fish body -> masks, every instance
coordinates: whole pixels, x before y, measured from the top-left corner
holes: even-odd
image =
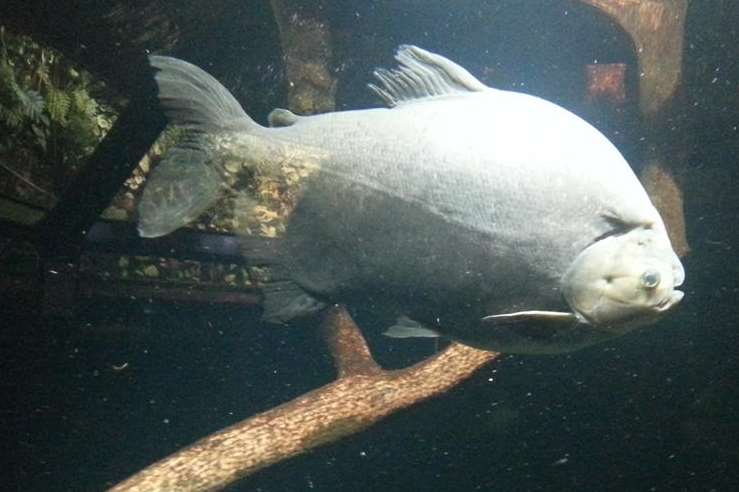
[[[167,58],[155,58],[162,103],[171,121],[190,128],[192,145],[180,151],[191,168],[202,165],[215,184],[218,175],[202,156],[187,152],[218,153],[207,135],[224,137],[245,160],[272,154],[276,162],[288,154],[308,156],[318,170],[305,181],[300,202],[291,217],[278,255],[291,283],[265,294],[265,318],[283,322],[318,309],[326,302],[361,302],[393,309],[406,320],[388,330],[394,336],[443,334],[474,346],[507,352],[552,353],[571,350],[625,333],[638,324],[654,320],[683,297],[675,288],[683,281],[684,271],[670,244],[664,224],[632,170],[615,147],[591,125],[561,107],[537,97],[487,87],[462,68],[443,57],[411,46],[402,46],[397,55],[401,68],[376,72],[381,85],[372,87],[391,107],[299,117],[282,109],[271,116],[272,129],[255,124],[221,85],[194,66]],[[145,193],[140,209],[140,230],[143,236],[161,235],[191,219],[173,218],[172,208],[147,206]],[[165,165],[161,181],[172,179]],[[210,202],[217,198],[217,191],[203,201]]]

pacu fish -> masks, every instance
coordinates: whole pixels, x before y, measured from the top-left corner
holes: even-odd
[[[452,60],[406,44],[397,51],[398,68],[375,70],[376,84],[369,85],[389,107],[339,112],[303,117],[278,108],[269,117],[271,127],[262,127],[249,117],[228,90],[201,69],[175,58],[151,56],[162,107],[170,123],[185,128],[185,137],[151,174],[138,209],[140,234],[146,238],[164,235],[196,218],[219,198],[224,186],[221,153],[238,156],[246,166],[275,166],[289,155],[301,155],[310,169],[284,237],[272,242],[272,252],[288,279],[264,291],[265,320],[286,322],[336,302],[358,302],[393,310],[399,321],[385,333],[395,337],[443,335],[475,347],[511,353],[556,353],[569,351],[624,334],[636,326],[654,321],[681,301],[684,270],[671,245],[663,221],[627,162],[605,136],[573,113],[535,96],[489,88]],[[163,200],[152,191],[177,182],[181,192]]]

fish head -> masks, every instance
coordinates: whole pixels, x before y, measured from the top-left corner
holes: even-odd
[[[582,251],[569,267],[562,280],[564,297],[575,314],[585,322],[616,334],[625,333],[637,326],[654,322],[682,300],[684,293],[676,289],[684,280],[684,268],[672,248],[663,228],[645,226],[631,229],[620,234],[608,235],[592,244]]]

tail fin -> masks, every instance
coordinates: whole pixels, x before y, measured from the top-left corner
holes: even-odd
[[[169,123],[185,129],[185,134],[150,174],[137,209],[139,234],[143,237],[156,237],[165,235],[193,221],[218,200],[224,189],[224,182],[219,170],[212,162],[212,149],[207,136],[221,132],[253,130],[259,126],[245,112],[233,95],[214,78],[200,68],[179,59],[162,56],[150,56],[151,66],[157,70],[155,77],[158,88],[159,101]]]
[[[150,56],[151,66],[157,70],[155,77],[159,91],[158,95],[160,103],[170,124],[181,126],[197,131],[208,132],[223,130],[248,130],[256,124],[245,112],[239,103],[228,90],[213,77],[198,67],[182,60],[164,56]]]

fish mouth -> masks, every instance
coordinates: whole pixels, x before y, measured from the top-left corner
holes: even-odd
[[[670,309],[677,304],[682,300],[684,296],[684,292],[679,290],[673,290],[670,296],[663,299],[657,304],[655,305],[655,309],[659,312],[664,312]]]
[[[684,268],[679,260],[675,263],[674,263],[672,268],[673,272],[673,283],[674,287],[678,287],[678,286],[682,285],[685,279],[685,273]]]

